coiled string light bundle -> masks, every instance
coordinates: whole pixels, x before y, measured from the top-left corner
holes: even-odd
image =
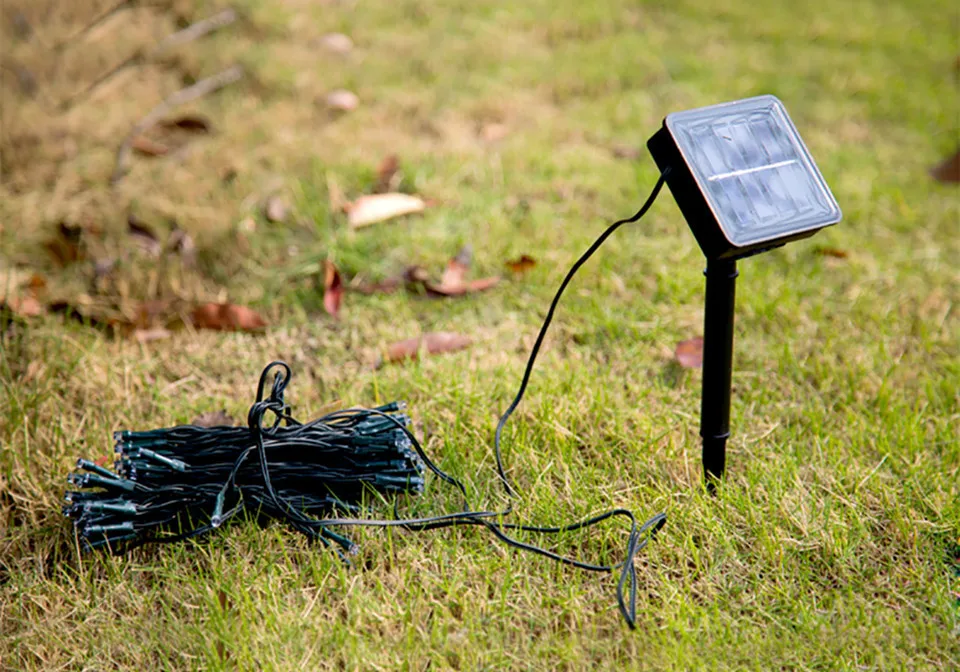
[[[350,541],[326,528],[308,524],[334,511],[359,512],[366,487],[384,494],[423,492],[425,466],[409,437],[409,417],[401,413],[403,401],[372,409],[352,409],[335,412],[304,425],[291,418],[282,394],[290,378],[289,366],[276,361],[263,370],[256,402],[250,410],[249,427],[212,427],[184,426],[140,432],[115,432],[115,473],[83,458],[77,461],[78,472],[68,475],[69,483],[83,490],[67,492],[64,513],[74,520],[75,528],[85,548],[106,547],[117,553],[145,543],[177,541],[209,532],[244,509],[263,517],[285,519],[312,539],[337,542],[346,552],[355,550]],[[264,384],[273,368],[279,368],[269,400],[262,400]],[[273,427],[262,426],[266,411],[277,413]],[[255,451],[261,460],[250,459]]]
[[[513,510],[512,503],[503,511],[473,510],[462,483],[433,464],[412,432],[402,401],[371,409],[346,409],[303,424],[292,417],[283,396],[292,374],[286,363],[272,362],[261,372],[256,401],[249,410],[247,427],[211,427],[184,426],[141,432],[115,432],[115,450],[120,456],[113,471],[81,458],[67,481],[80,490],[67,492],[64,513],[73,520],[78,537],[86,549],[103,548],[118,554],[147,543],[170,543],[209,533],[242,512],[260,518],[278,518],[326,547],[333,543],[344,560],[357,549],[349,539],[330,528],[347,526],[398,527],[418,531],[463,525],[483,526],[506,545],[545,556],[565,564],[594,572],[621,572],[617,586],[617,604],[628,626],[635,628],[637,580],[634,558],[653,534],[665,524],[666,516],[661,512],[640,525],[630,510],[619,508],[591,518],[561,526],[536,526],[503,522]],[[592,564],[511,537],[512,531],[555,535],[587,528],[614,517],[625,517],[631,525],[624,560],[616,564]],[[400,519],[395,501],[393,519],[377,519],[342,516],[363,514],[364,493],[369,488],[386,495],[422,494],[428,473],[457,488],[462,497],[462,511],[430,517]],[[665,181],[665,172],[637,214],[611,224],[570,269],[553,299],[527,363],[518,393],[497,424],[494,443],[497,472],[509,498],[518,496],[503,466],[501,439],[504,426],[523,398],[538,354],[562,294],[578,270],[619,226],[639,220],[653,204]],[[263,395],[270,375],[277,368],[268,398]],[[273,424],[267,424],[267,413],[273,414]]]

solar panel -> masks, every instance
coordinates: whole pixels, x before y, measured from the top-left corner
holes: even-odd
[[[695,231],[702,223],[689,220],[697,205],[680,201],[701,198],[731,250],[760,246],[764,243],[779,244],[781,239],[801,237],[840,220],[840,209],[781,102],[771,94],[733,102],[669,114],[664,121],[664,129],[658,136],[668,133],[671,147],[665,147],[666,138],[654,136],[648,144],[662,170],[667,164],[673,168],[667,182]],[[679,183],[692,178],[696,188]],[[702,207],[694,217],[703,219]]]

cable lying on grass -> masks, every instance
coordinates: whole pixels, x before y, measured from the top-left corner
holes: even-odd
[[[114,436],[119,457],[114,472],[82,458],[68,480],[80,490],[67,492],[64,513],[73,519],[77,534],[86,549],[103,548],[119,554],[142,544],[173,542],[206,534],[241,512],[285,521],[312,540],[337,544],[341,558],[356,551],[354,543],[330,528],[348,526],[397,527],[419,531],[462,525],[482,525],[506,545],[545,556],[564,564],[595,572],[621,571],[616,594],[621,613],[630,628],[635,627],[637,582],[634,558],[667,519],[661,512],[640,525],[628,509],[615,509],[588,519],[561,526],[536,526],[503,522],[513,509],[512,504],[502,511],[473,510],[462,483],[433,464],[412,432],[402,401],[371,409],[351,409],[335,412],[303,425],[292,418],[283,393],[290,380],[291,370],[284,362],[272,362],[261,373],[256,401],[250,408],[247,427],[177,427],[141,432],[117,432]],[[512,531],[554,535],[583,529],[615,517],[624,517],[631,523],[624,561],[610,565],[586,563],[513,538]],[[395,501],[393,519],[346,518],[342,514],[361,516],[363,495],[367,487],[386,495],[423,492],[427,472],[460,491],[463,510],[436,516],[400,519]],[[577,271],[616,229],[643,216],[656,198],[664,183],[663,175],[637,215],[612,224],[571,268],[553,299],[526,366],[519,391],[498,424],[495,436],[495,458],[500,481],[510,499],[518,494],[506,476],[501,449],[502,430],[524,396],[538,354],[561,296]],[[270,375],[277,368],[268,398],[263,395]]]

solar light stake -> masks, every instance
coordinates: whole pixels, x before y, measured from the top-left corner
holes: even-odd
[[[701,415],[702,459],[705,477],[708,487],[712,490],[717,479],[722,477],[725,464],[725,445],[730,433],[729,428],[732,376],[732,359],[734,332],[735,292],[738,273],[735,260],[710,260],[704,272],[706,279],[706,295],[705,299]]]
[[[810,236],[822,228],[841,221],[841,210],[781,102],[775,96],[766,95],[667,115],[662,128],[648,140],[647,146],[707,260],[701,418],[702,458],[705,477],[710,491],[725,470],[725,444],[729,436],[736,267],[736,260],[777,248],[789,242]]]

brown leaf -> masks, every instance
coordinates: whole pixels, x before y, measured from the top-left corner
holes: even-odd
[[[257,313],[248,307],[232,304],[207,303],[197,306],[193,311],[191,317],[193,325],[199,329],[235,331],[261,331],[267,326],[267,322]]]
[[[339,313],[344,289],[342,279],[335,265],[331,261],[326,261],[325,267],[324,295],[323,299],[325,311],[336,319],[339,319]]]
[[[381,193],[387,192],[396,186],[392,184],[397,175],[399,168],[399,160],[397,154],[391,154],[384,157],[377,169],[377,182],[374,188],[374,192]]]
[[[190,424],[195,426],[207,428],[225,426],[229,427],[238,426],[237,421],[223,409],[216,411],[212,411],[203,413],[196,417]]]
[[[449,261],[442,277],[440,285],[454,290],[455,291],[463,286],[465,277],[472,261],[472,249],[468,244],[460,250],[456,256]]]
[[[849,255],[848,251],[837,248],[822,246],[818,246],[814,248],[814,254],[841,259],[846,259]]]
[[[484,278],[471,280],[466,283],[464,293],[475,293],[485,291],[497,285],[500,281],[500,276],[492,276]]]
[[[498,276],[469,281],[464,278],[469,269],[472,255],[470,247],[466,245],[448,264],[439,284],[424,283],[427,292],[435,296],[452,297],[485,290],[497,285],[500,279]]]
[[[266,202],[264,208],[264,215],[269,222],[276,223],[280,223],[286,220],[289,212],[289,208],[285,200],[280,196],[275,195],[269,197]]]
[[[99,456],[93,460],[96,465],[103,467],[107,467],[111,464],[112,460],[112,456]]]
[[[173,334],[169,330],[163,327],[153,327],[155,328],[143,329],[136,329],[131,333],[134,339],[141,343],[147,343],[159,340],[163,340],[168,338]]]
[[[140,155],[151,157],[157,157],[167,155],[170,151],[170,147],[165,144],[161,143],[143,135],[137,135],[131,142],[131,148]]]
[[[940,163],[931,169],[931,175],[938,181],[942,183],[951,183],[953,184],[960,183],[960,148],[954,155],[945,159]]]
[[[432,332],[420,336],[393,343],[386,348],[385,362],[398,362],[410,359],[418,359],[422,347],[429,355],[456,351],[466,348],[472,344],[472,338],[452,332]]]
[[[676,359],[681,366],[687,368],[701,368],[703,359],[703,337],[695,337],[679,342],[676,347],[675,352]]]
[[[229,607],[229,600],[227,594],[223,589],[219,589],[217,597],[219,606],[222,611],[226,611]]]
[[[349,225],[354,228],[359,228],[400,216],[421,212],[425,209],[425,202],[420,197],[401,193],[385,193],[380,194],[361,196],[351,203],[344,204],[344,208],[347,212]]]
[[[325,104],[329,109],[341,112],[351,111],[357,108],[359,104],[359,99],[355,93],[341,89],[329,92],[324,99]]]
[[[62,267],[82,259],[84,255],[81,246],[83,231],[82,227],[61,221],[58,226],[58,234],[46,242],[45,247],[51,255]]]
[[[144,223],[133,213],[129,213],[127,218],[128,228],[128,233],[140,249],[141,249],[149,256],[156,258],[160,256],[162,247],[156,235],[150,227]]]
[[[44,291],[47,286],[47,281],[45,277],[37,273],[33,273],[27,282],[26,287],[31,293],[36,294]]]
[[[200,115],[190,114],[186,114],[175,118],[163,120],[158,122],[157,126],[164,129],[171,130],[181,130],[193,133],[209,133],[211,129],[211,124],[208,119]]]
[[[8,308],[12,313],[22,318],[36,317],[40,315],[44,312],[44,308],[37,298],[31,295],[23,296],[9,296],[4,301],[0,301],[0,310],[4,307]]]
[[[61,221],[58,226],[58,230],[61,238],[75,244],[79,244],[84,231],[82,226],[77,224],[72,224],[65,221]]]
[[[516,259],[507,261],[506,265],[511,272],[518,274],[525,274],[534,268],[537,263],[535,259],[527,254],[523,254],[522,256]]]

